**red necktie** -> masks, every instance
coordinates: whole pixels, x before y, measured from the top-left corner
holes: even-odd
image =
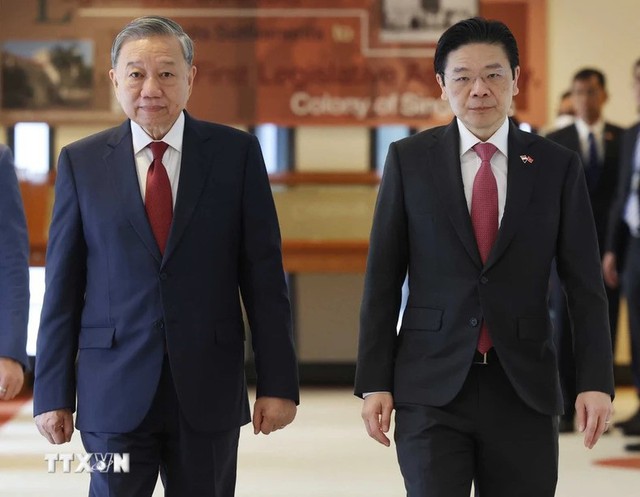
[[[161,141],[157,142],[151,142],[149,146],[153,154],[153,160],[147,172],[145,199],[145,207],[150,225],[162,255],[165,249],[172,221],[173,209],[171,186],[166,170],[162,162],[163,155],[169,145]]]
[[[496,179],[491,169],[490,161],[497,149],[492,143],[479,143],[472,147],[481,159],[481,165],[475,177],[473,185],[471,208],[471,217],[475,235],[482,262],[485,263],[497,236],[498,228],[498,196]],[[484,319],[481,325],[477,348],[480,353],[485,354],[493,345]]]

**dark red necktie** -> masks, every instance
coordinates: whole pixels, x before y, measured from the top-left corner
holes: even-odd
[[[491,159],[497,149],[492,143],[478,143],[473,148],[481,160],[481,165],[475,177],[473,185],[471,208],[471,217],[475,235],[482,262],[485,263],[497,236],[498,228],[498,195],[496,179],[491,169]],[[480,353],[485,354],[493,345],[484,319],[481,325],[477,348]]]
[[[171,186],[166,170],[162,162],[163,156],[168,146],[166,142],[159,141],[148,144],[154,157],[147,173],[145,199],[145,207],[150,225],[158,245],[161,253],[164,254],[165,249],[172,221],[173,209]]]

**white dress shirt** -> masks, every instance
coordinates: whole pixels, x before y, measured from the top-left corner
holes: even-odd
[[[631,233],[635,237],[640,237],[640,200],[639,196],[640,178],[640,132],[636,139],[634,150],[633,164],[632,165],[633,168],[629,193],[624,210],[624,219]]]
[[[175,208],[178,186],[181,162],[182,145],[183,139],[185,118],[182,112],[167,134],[161,140],[169,145],[163,156],[162,162],[166,169],[171,186],[173,207]],[[154,140],[146,133],[142,127],[133,121],[131,121],[132,140],[137,173],[142,199],[145,200],[147,171],[153,160],[153,155],[151,149],[147,146]]]
[[[507,190],[508,158],[508,142],[509,122],[506,118],[500,127],[485,143],[491,143],[498,149],[491,159],[491,169],[496,179],[498,194],[498,222],[500,226],[504,212]],[[481,159],[472,147],[481,141],[467,129],[465,125],[458,118],[457,122],[460,136],[460,163],[465,196],[469,213],[471,209],[473,185],[476,175],[481,165]]]

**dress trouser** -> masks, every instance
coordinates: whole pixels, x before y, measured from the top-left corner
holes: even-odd
[[[554,497],[556,487],[558,460],[558,431],[557,416],[541,414],[524,404],[511,385],[494,352],[490,351],[487,365],[473,364],[462,389],[452,402],[442,407],[436,407],[413,404],[396,404],[395,437],[398,460],[404,479],[408,497],[469,497],[472,480],[478,497]]]
[[[197,432],[190,427],[180,411],[167,356],[165,356],[161,378],[152,406],[140,426],[132,432],[123,434],[109,433],[81,432],[82,439],[86,452],[95,454],[128,453],[130,458],[129,472],[114,472],[112,468],[104,472],[96,471],[91,472],[90,497],[151,497],[160,473],[166,497],[233,497],[235,488],[239,429],[210,433]],[[95,462],[99,462],[99,456],[94,456]]]

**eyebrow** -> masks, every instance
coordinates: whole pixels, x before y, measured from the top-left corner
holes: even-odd
[[[125,67],[127,68],[134,67],[138,67],[143,65],[143,63],[139,60],[128,61]],[[176,62],[172,60],[167,60],[165,61],[160,61],[159,64],[165,66],[175,66]]]
[[[489,64],[485,66],[484,66],[483,70],[492,69],[504,69],[504,67],[499,63],[492,63],[494,64]],[[457,73],[468,72],[471,70],[470,69],[464,66],[459,66],[452,69],[452,73]]]

